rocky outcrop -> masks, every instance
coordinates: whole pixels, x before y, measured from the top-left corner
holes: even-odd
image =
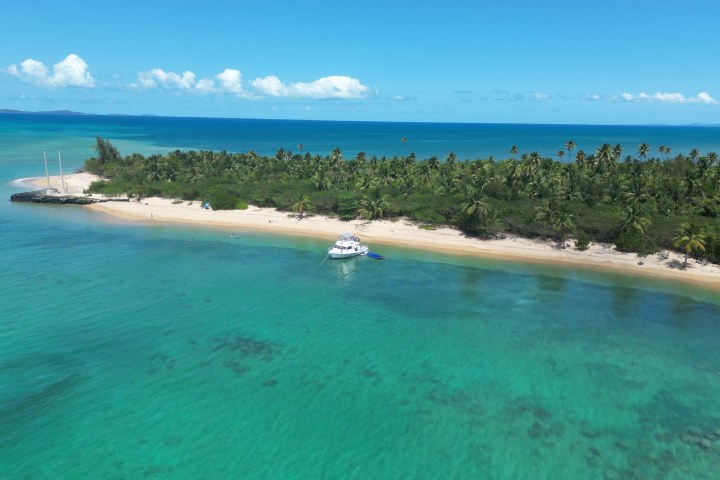
[[[11,196],[10,200],[14,202],[34,203],[53,204],[64,204],[85,205],[89,204],[113,201],[130,201],[126,198],[95,198],[84,196],[67,195],[47,193],[43,190],[18,193]]]

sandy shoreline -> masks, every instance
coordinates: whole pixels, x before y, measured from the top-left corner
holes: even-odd
[[[446,228],[423,230],[405,220],[392,221],[380,220],[369,222],[358,220],[346,222],[320,215],[299,219],[287,212],[280,212],[273,208],[252,207],[242,211],[216,211],[201,208],[200,202],[180,202],[154,197],[140,201],[100,203],[82,207],[131,221],[190,224],[218,228],[235,228],[250,229],[271,233],[327,239],[329,244],[333,242],[337,234],[343,232],[354,232],[370,247],[381,244],[463,255],[548,264],[590,267],[624,274],[676,280],[720,291],[720,267],[712,264],[703,265],[690,258],[686,269],[682,269],[683,255],[675,251],[666,251],[668,258],[662,260],[657,254],[640,259],[637,255],[619,252],[611,245],[593,243],[585,252],[578,251],[569,241],[566,249],[558,249],[553,242],[511,236],[496,240],[480,240],[467,237],[457,230]],[[67,191],[79,193],[98,177],[82,173],[64,176]],[[31,179],[34,186],[44,187],[48,184],[45,178]],[[60,188],[60,177],[50,177],[51,187]]]

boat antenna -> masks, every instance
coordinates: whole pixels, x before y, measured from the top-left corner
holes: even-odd
[[[58,156],[60,171],[61,181],[63,193],[67,193],[66,188],[64,181],[61,158],[60,151],[58,151]]]
[[[43,151],[44,161],[46,175],[47,183],[47,187],[49,191],[51,188],[47,163],[46,151]]]

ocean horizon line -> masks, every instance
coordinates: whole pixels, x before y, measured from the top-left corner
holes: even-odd
[[[81,112],[70,110],[30,111],[11,109],[0,109],[0,115],[24,115],[74,116],[111,117],[152,118],[183,119],[232,120],[263,121],[325,123],[352,123],[375,124],[414,124],[437,125],[469,125],[510,126],[514,125],[523,126],[562,126],[579,127],[583,126],[594,127],[620,127],[624,126],[635,127],[701,127],[720,128],[720,123],[589,123],[531,122],[499,122],[443,121],[357,120],[314,119],[274,118],[250,117],[209,116],[201,115],[169,115],[145,113],[138,114],[116,113],[101,113]]]

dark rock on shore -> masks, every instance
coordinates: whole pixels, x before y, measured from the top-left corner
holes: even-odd
[[[42,190],[25,192],[14,194],[9,199],[14,202],[53,204],[62,204],[85,205],[89,204],[113,201],[130,201],[126,198],[116,199],[98,199],[85,196],[66,195],[54,194],[49,194]]]

